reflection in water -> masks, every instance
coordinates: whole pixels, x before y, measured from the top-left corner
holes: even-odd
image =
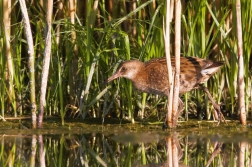
[[[36,146],[37,142],[36,135],[32,135],[31,144],[30,148],[31,146],[31,152],[30,165],[31,167],[35,166],[35,162],[36,152]],[[29,148],[29,145],[25,146],[26,145],[20,145],[20,148],[26,147]],[[13,143],[13,147],[15,147],[15,143]],[[17,156],[19,156],[18,154]],[[21,156],[22,158],[22,155]]]
[[[206,167],[210,166],[211,162],[214,160],[214,156],[215,157],[221,152],[222,148],[222,143],[218,142],[214,142],[213,145],[213,150],[214,150],[212,154],[207,163]]]
[[[172,136],[170,135],[168,136],[166,140],[167,144],[167,165],[165,166],[169,166],[173,167],[171,166],[177,167],[179,164],[179,160],[182,158],[183,154],[180,144],[178,140],[177,134],[175,132]]]
[[[114,135],[105,135],[100,133],[96,134],[74,134],[48,135],[2,135],[0,139],[1,143],[0,166],[29,166],[33,167],[38,166],[63,167],[67,166],[71,167],[88,166],[126,166],[147,167],[159,166],[174,167],[178,166],[183,167],[188,166],[192,167],[211,166],[215,167],[224,166],[222,167],[231,166],[244,166],[248,167],[252,165],[251,160],[251,143],[248,139],[244,138],[244,140],[232,141],[230,136],[216,135],[199,136],[191,134],[187,135],[181,135],[175,132],[171,133],[162,133],[158,134],[154,133],[126,133]],[[148,136],[153,140],[147,139]]]
[[[38,135],[38,145],[39,157],[39,161],[40,165],[38,166],[42,167],[45,167],[46,166],[45,163],[45,152],[43,140],[43,136],[41,135],[42,134]]]

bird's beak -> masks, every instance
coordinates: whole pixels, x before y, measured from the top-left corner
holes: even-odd
[[[110,77],[108,78],[107,83],[108,83],[117,78],[120,77],[120,73],[117,72],[115,73]]]

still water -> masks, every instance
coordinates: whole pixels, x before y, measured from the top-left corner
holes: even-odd
[[[1,145],[0,150],[0,167],[8,166],[27,167],[39,166],[54,167],[97,167],[95,166],[128,167],[153,166],[157,167],[161,166],[202,167],[206,166],[215,167],[232,167],[243,166],[248,167],[252,166],[252,130],[250,126],[244,127],[237,122],[227,125],[222,124],[217,128],[214,123],[207,123],[203,124],[199,122],[195,125],[190,125],[181,123],[177,129],[163,131],[159,125],[108,124],[104,125],[94,124],[87,124],[80,122],[72,122],[62,126],[55,123],[50,123],[40,130],[22,129],[15,129],[1,125],[0,138]]]

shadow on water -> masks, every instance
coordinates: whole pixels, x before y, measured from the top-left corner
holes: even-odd
[[[252,141],[252,132],[250,127],[241,127],[237,122],[219,127],[215,127],[215,123],[207,123],[203,124],[199,123],[196,125],[188,123],[180,123],[181,126],[175,130],[170,130],[162,131],[160,125],[146,125],[138,124],[134,125],[126,123],[122,124],[117,124],[93,125],[89,123],[77,122],[70,122],[64,127],[60,126],[56,123],[50,122],[41,129],[37,130],[25,129],[9,129],[5,126],[1,126],[0,137],[1,146],[0,151],[0,166],[29,166],[63,167],[67,166],[72,167],[87,166],[119,166],[151,167],[170,166],[186,166],[195,167],[208,166],[217,167],[221,166],[225,167],[248,166],[252,166],[252,149],[251,145]]]

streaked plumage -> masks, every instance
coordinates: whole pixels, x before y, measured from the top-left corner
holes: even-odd
[[[126,61],[120,64],[116,72],[112,76],[108,78],[108,82],[109,82],[119,77],[123,77],[128,79],[132,81],[135,88],[143,92],[168,96],[170,87],[168,83],[168,74],[167,70],[166,57],[161,58],[153,59],[145,63],[137,60],[132,60]],[[202,83],[206,82],[211,76],[217,72],[224,63],[225,62],[212,62],[214,61],[193,57],[180,57],[180,89],[179,91],[181,95],[192,90],[192,89],[196,89],[200,88],[206,92],[202,87]],[[171,56],[172,67],[174,72],[175,58]],[[214,104],[214,101],[211,102]],[[214,106],[218,108],[220,107]]]

